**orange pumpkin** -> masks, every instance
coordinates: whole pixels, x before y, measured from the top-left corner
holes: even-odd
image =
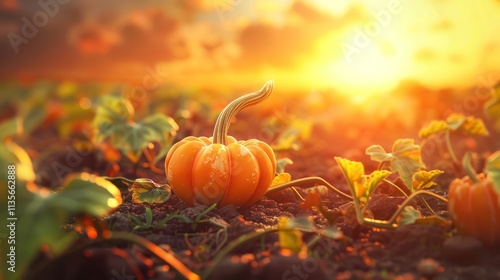
[[[167,155],[165,162],[165,169],[168,182],[177,196],[188,205],[192,206],[196,204],[210,205],[216,202],[220,208],[227,205],[248,206],[254,203],[264,195],[273,180],[276,170],[276,160],[272,149],[265,143],[255,139],[244,141],[237,141],[227,133],[231,119],[238,112],[245,107],[259,102],[268,97],[274,87],[272,81],[266,84],[261,90],[241,97],[230,103],[220,114],[215,125],[213,138],[189,136],[172,146]]]
[[[469,176],[452,181],[449,188],[449,199],[448,206],[450,215],[460,233],[477,238],[487,245],[492,246],[496,246],[500,245],[500,195],[495,189],[491,173],[483,174],[476,175],[478,182],[474,182]]]

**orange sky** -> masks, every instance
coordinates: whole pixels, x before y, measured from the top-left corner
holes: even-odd
[[[178,1],[74,0],[51,8],[53,12],[30,38],[22,34],[26,24],[23,18],[31,22],[45,10],[34,1],[12,0],[0,0],[0,50],[1,56],[0,75],[8,79],[23,77],[71,80],[113,80],[140,83],[153,72],[160,76],[162,82],[187,87],[253,87],[273,78],[281,88],[305,90],[332,88],[345,94],[366,95],[390,91],[403,80],[411,80],[432,88],[457,88],[475,86],[481,76],[500,77],[500,1],[394,0],[383,1],[343,0],[330,1],[312,0],[295,1],[289,0],[200,0]]]

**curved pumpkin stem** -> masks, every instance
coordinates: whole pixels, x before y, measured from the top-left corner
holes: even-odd
[[[234,116],[240,111],[244,108],[258,103],[269,97],[274,87],[274,81],[270,80],[258,91],[251,93],[247,94],[236,99],[227,105],[222,111],[219,115],[216,121],[213,134],[213,143],[226,145],[227,143],[226,138],[231,121]]]

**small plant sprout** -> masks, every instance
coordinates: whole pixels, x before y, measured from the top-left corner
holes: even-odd
[[[453,149],[450,137],[450,133],[454,131],[459,131],[466,135],[477,135],[484,136],[489,134],[484,123],[481,119],[470,116],[466,116],[462,114],[454,113],[448,116],[446,120],[433,120],[427,126],[422,127],[418,134],[421,139],[426,140],[434,136],[444,134],[447,150],[455,165],[460,165],[460,162]]]
[[[419,190],[415,191],[409,196],[405,200],[399,207],[389,220],[386,221],[369,218],[365,216],[365,213],[369,198],[375,189],[391,172],[384,170],[374,170],[371,174],[367,175],[364,174],[364,167],[362,163],[338,157],[334,157],[341,169],[353,194],[354,194],[353,199],[357,218],[360,223],[371,226],[390,229],[395,228],[402,224],[397,223],[400,214],[409,211],[415,210],[411,208],[407,208],[408,204],[414,199],[418,197],[425,196],[434,197],[447,203],[446,199],[432,192],[424,190]],[[433,218],[427,221],[438,222],[444,224],[448,224],[445,220],[434,215]],[[397,188],[406,196],[406,195],[398,186]]]
[[[485,170],[485,173],[476,174],[469,162],[470,158],[470,154],[466,154],[463,163],[467,175],[462,178],[458,178],[451,182],[449,189],[449,213],[455,225],[460,233],[477,238],[487,245],[492,246],[500,246],[500,151],[497,151],[488,158]]]
[[[300,217],[291,219],[284,217],[280,217],[278,225],[254,232],[242,235],[230,242],[215,255],[211,264],[204,271],[202,275],[202,279],[208,279],[213,272],[225,257],[226,257],[237,248],[249,242],[261,239],[270,234],[278,233],[278,239],[280,248],[294,252],[306,253],[306,249],[311,246],[319,240],[319,237],[324,237],[329,239],[338,240],[344,238],[344,235],[335,227],[330,227],[323,229],[318,229],[308,217]],[[313,233],[317,234],[310,243],[305,244],[303,238],[302,232]]]
[[[133,230],[141,230],[158,229],[163,228],[166,224],[166,223],[175,218],[177,218],[178,214],[178,212],[174,212],[174,213],[168,215],[162,219],[156,222],[153,222],[153,213],[151,208],[147,207],[146,208],[144,217],[145,221],[140,220],[137,216],[131,215],[129,215],[129,218],[134,226]]]

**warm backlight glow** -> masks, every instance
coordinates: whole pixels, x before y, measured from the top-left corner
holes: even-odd
[[[493,76],[496,80],[500,74],[500,2],[496,0],[471,1],[399,0],[343,0],[329,1],[325,0],[185,1],[167,1],[157,5],[124,0],[127,4],[110,13],[106,2],[77,6],[82,19],[72,21],[69,14],[58,16],[48,22],[32,40],[12,42],[4,39],[2,49],[12,51],[0,65],[0,74],[17,78],[57,79],[83,81],[122,81],[131,82],[148,89],[166,85],[192,89],[209,88],[222,92],[234,92],[235,88],[251,88],[273,78],[279,90],[309,93],[313,89],[345,94],[357,102],[389,93],[405,80],[433,89],[474,87],[482,76]],[[21,36],[23,22],[17,19],[24,14],[30,20],[37,7],[35,2],[31,5],[10,6],[16,11],[10,23]],[[89,107],[87,100],[81,99],[81,107]]]

